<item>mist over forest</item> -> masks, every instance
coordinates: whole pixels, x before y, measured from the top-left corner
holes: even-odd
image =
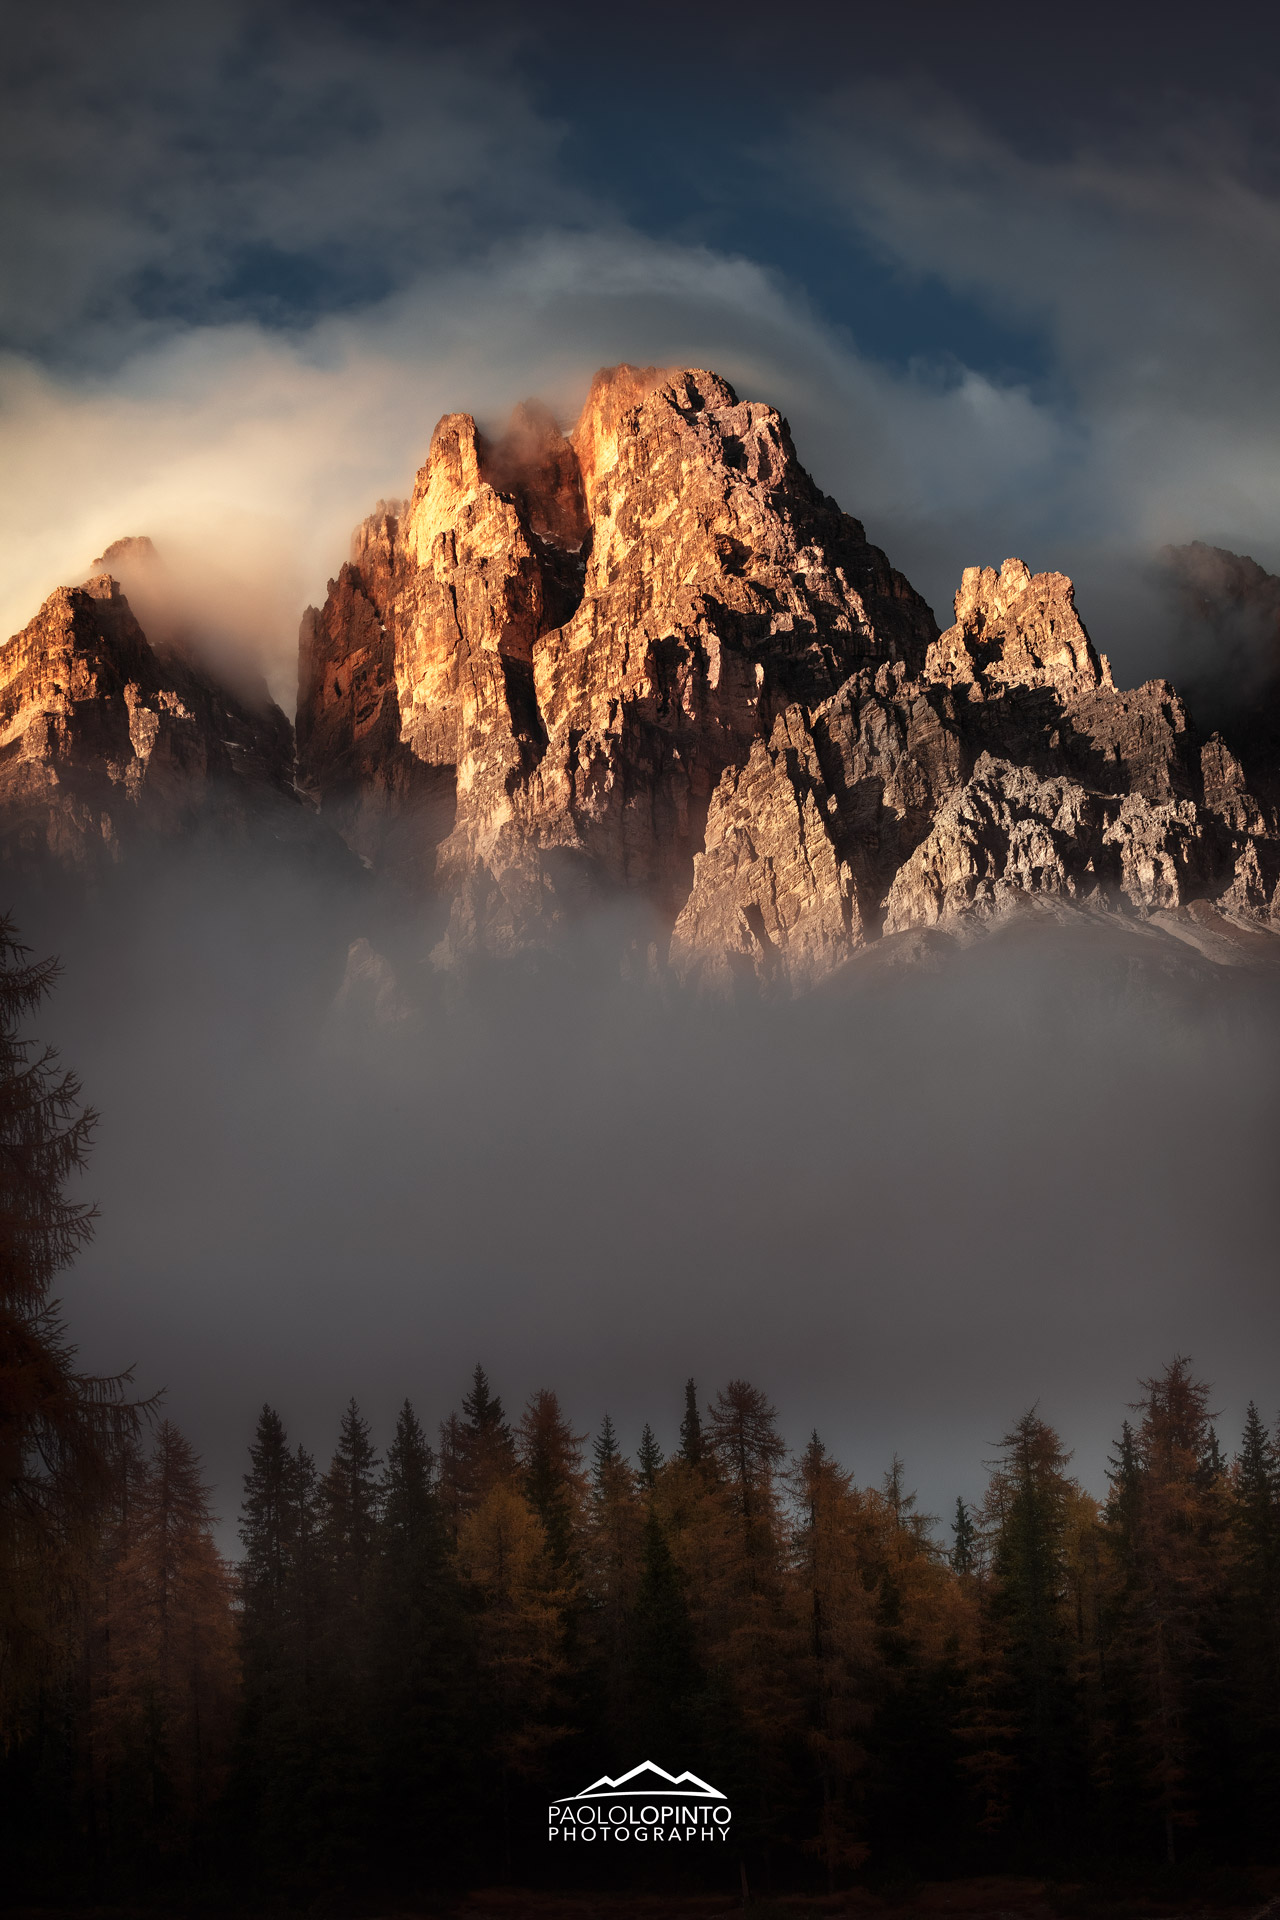
[[[230,1541],[248,1430],[265,1399],[321,1457],[352,1393],[381,1433],[407,1393],[430,1428],[449,1411],[478,1360],[514,1406],[551,1381],[579,1426],[592,1430],[607,1409],[629,1447],[645,1421],[670,1438],[684,1379],[752,1378],[773,1396],[793,1447],[815,1428],[861,1480],[875,1480],[897,1451],[928,1509],[943,1515],[978,1489],[993,1439],[1032,1404],[1062,1429],[1084,1482],[1100,1492],[1118,1416],[1137,1380],[1177,1352],[1192,1353],[1233,1431],[1250,1396],[1267,1401],[1279,1310],[1272,1279],[1277,1007],[1252,977],[1204,995],[1178,976],[1153,991],[1101,932],[1012,933],[927,974],[888,973],[797,1001],[687,999],[646,973],[647,928],[602,918],[556,959],[457,980],[430,965],[439,919],[353,874],[222,862],[214,851],[161,863],[88,904],[33,898],[20,923],[29,945],[61,954],[65,974],[42,1020],[103,1117],[83,1189],[101,1208],[96,1237],[61,1287],[87,1365],[110,1371],[131,1362],[203,1454]],[[618,978],[619,933],[632,942],[632,978]]]

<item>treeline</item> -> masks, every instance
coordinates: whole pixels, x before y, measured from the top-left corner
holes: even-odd
[[[75,1853],[131,1871],[208,1871],[229,1857],[273,1883],[529,1879],[574,1869],[547,1857],[544,1803],[644,1759],[706,1776],[732,1799],[735,1840],[778,1876],[839,1886],[865,1870],[953,1873],[1268,1857],[1280,1782],[1280,1452],[1254,1407],[1233,1458],[1219,1452],[1205,1387],[1181,1358],[1150,1380],[1119,1434],[1105,1502],[1078,1486],[1058,1435],[1033,1411],[1004,1436],[979,1507],[958,1503],[945,1545],[893,1464],[878,1487],[859,1487],[816,1437],[791,1456],[765,1394],[739,1379],[703,1403],[689,1381],[678,1444],[668,1459],[648,1426],[628,1459],[607,1416],[589,1445],[545,1389],[510,1421],[481,1368],[432,1443],[407,1402],[383,1457],[353,1401],[323,1471],[265,1407],[249,1450],[237,1570],[220,1563],[195,1459],[171,1424],[160,1427],[148,1457],[130,1447],[120,1494],[98,1540],[80,1650],[7,1761],[8,1843],[31,1862]]]

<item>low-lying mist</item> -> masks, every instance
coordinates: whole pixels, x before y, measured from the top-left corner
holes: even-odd
[[[19,905],[21,931],[37,952],[61,952],[65,978],[39,1021],[103,1116],[86,1188],[102,1207],[97,1237],[62,1289],[83,1362],[104,1371],[134,1363],[139,1391],[167,1388],[167,1410],[202,1451],[230,1532],[252,1423],[264,1399],[279,1407],[291,1434],[327,1459],[342,1406],[354,1394],[383,1441],[406,1394],[430,1427],[457,1402],[478,1359],[513,1413],[535,1387],[553,1385],[583,1431],[610,1412],[628,1449],[647,1418],[666,1447],[674,1445],[687,1375],[709,1395],[730,1376],[748,1376],[773,1396],[793,1446],[814,1428],[862,1480],[878,1479],[896,1449],[931,1511],[977,1493],[995,1441],[1032,1402],[1061,1430],[1086,1484],[1102,1489],[1107,1452],[1139,1378],[1183,1350],[1214,1383],[1229,1447],[1249,1397],[1277,1411],[1276,1138],[1280,1005],[1240,976],[1207,998],[1086,934],[978,945],[940,970],[833,986],[799,1003],[683,999],[640,965],[619,977],[619,922],[603,914],[553,963],[459,982],[430,968],[439,916],[379,894],[369,881],[191,850],[90,899],[34,896]]]

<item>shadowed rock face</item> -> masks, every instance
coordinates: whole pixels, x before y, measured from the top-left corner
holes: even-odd
[[[1256,951],[1230,933],[1280,921],[1280,848],[1274,814],[1249,791],[1243,768],[1219,738],[1201,744],[1177,695],[1162,680],[1121,692],[1089,642],[1064,575],[1032,576],[1019,560],[1000,569],[967,570],[956,598],[956,623],[932,645],[918,677],[900,669],[855,675],[833,698],[811,711],[793,706],[742,767],[725,771],[714,797],[693,890],[673,930],[672,959],[679,974],[725,984],[743,971],[796,988],[809,986],[879,938],[935,929],[965,940],[1014,911],[1141,917],[1204,952],[1204,914],[1188,914],[1196,901],[1225,929],[1220,957]]]
[[[900,574],[799,467],[785,421],[706,371],[619,367],[599,373],[570,436],[535,401],[523,404],[500,440],[487,441],[467,414],[442,419],[408,502],[383,502],[355,532],[350,559],[302,624],[296,740],[299,787],[364,864],[448,906],[438,964],[553,945],[586,907],[628,898],[642,903],[678,978],[722,989],[742,980],[800,992],[864,956],[931,955],[1020,914],[1127,927],[1227,966],[1280,953],[1280,872],[1275,766],[1197,732],[1180,697],[1164,680],[1123,691],[1092,647],[1064,575],[1031,575],[1021,560],[965,572],[946,633]],[[293,803],[288,723],[263,699],[228,692],[174,643],[148,644],[110,577],[58,593],[1,657],[4,719],[0,790],[9,841],[72,861],[138,827],[169,834],[197,818]],[[1206,548],[1215,593],[1265,595],[1248,564]],[[121,564],[150,565],[144,542],[121,545]]]

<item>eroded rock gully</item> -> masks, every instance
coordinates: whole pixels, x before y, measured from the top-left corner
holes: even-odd
[[[301,626],[296,787],[367,866],[449,903],[439,964],[555,944],[585,910],[623,898],[644,900],[680,979],[723,988],[743,980],[804,991],[869,949],[914,951],[922,934],[966,941],[1018,911],[1116,921],[1188,942],[1217,964],[1253,963],[1280,947],[1280,850],[1271,773],[1197,731],[1179,695],[1162,680],[1121,690],[1089,641],[1064,575],[1032,575],[1020,561],[965,572],[946,633],[906,580],[798,464],[785,420],[705,371],[618,367],[599,373],[570,435],[536,402],[519,408],[503,438],[487,441],[467,414],[441,420],[408,502],[383,502],[355,532],[350,559]],[[193,665],[151,650],[111,581],[57,594],[2,656],[6,728],[0,790],[11,824],[59,849],[113,833],[125,802],[166,828],[184,807],[291,794],[288,729],[279,713],[219,694]]]

